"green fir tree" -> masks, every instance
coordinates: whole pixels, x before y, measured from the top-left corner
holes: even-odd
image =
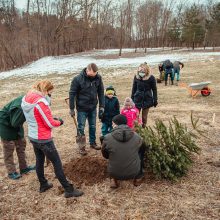
[[[164,124],[162,120],[158,119],[153,127],[149,126],[145,128],[138,126],[136,132],[142,137],[147,149],[145,155],[147,164],[150,169],[157,177],[169,179],[174,181],[186,174],[193,162],[192,156],[194,153],[199,154],[200,150],[196,143],[196,139],[203,133],[198,128],[199,124],[199,120],[194,120],[191,113],[192,130],[189,130],[186,125],[179,122],[175,116],[169,122],[168,126]]]

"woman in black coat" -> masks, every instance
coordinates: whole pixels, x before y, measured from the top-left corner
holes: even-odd
[[[150,106],[151,107],[156,107],[158,103],[157,100],[157,91],[156,80],[154,76],[150,74],[150,68],[146,63],[139,65],[138,71],[134,78],[133,82],[132,93],[131,97],[135,104],[136,108],[138,108],[141,113],[141,109],[142,111],[142,127],[146,127],[147,122],[147,118]]]

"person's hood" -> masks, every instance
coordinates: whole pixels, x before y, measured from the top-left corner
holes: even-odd
[[[131,128],[126,125],[120,125],[118,126],[112,130],[111,134],[115,140],[116,139],[118,141],[122,142],[126,142],[130,140],[133,137],[134,133]]]
[[[28,113],[29,112],[42,100],[42,103],[43,101],[46,105],[50,105],[49,104],[46,100],[45,97],[39,94],[35,93],[28,93],[27,95],[23,97],[22,101],[21,106],[24,112]]]

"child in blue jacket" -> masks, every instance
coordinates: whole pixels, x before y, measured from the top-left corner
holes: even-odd
[[[105,108],[104,113],[100,119],[101,119],[102,125],[101,132],[102,130],[102,136],[104,136],[109,133],[110,133],[113,128],[112,125],[112,121],[113,117],[119,114],[120,114],[120,108],[118,98],[116,97],[116,93],[114,88],[112,87],[114,86],[110,86],[106,88],[105,93]]]

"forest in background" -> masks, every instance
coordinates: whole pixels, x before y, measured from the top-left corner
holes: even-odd
[[[212,47],[214,51],[216,46],[220,46],[220,2],[208,0],[204,3],[194,3],[190,4],[185,0],[126,0],[122,1],[106,0],[27,0],[26,10],[16,8],[15,0],[0,0],[0,71],[8,70],[38,59],[45,56],[53,56],[66,55],[93,49],[102,49],[119,48],[119,57],[124,48],[137,48],[143,48],[147,54],[147,48],[158,47],[167,47],[176,48],[187,47],[193,49],[197,47]]]

